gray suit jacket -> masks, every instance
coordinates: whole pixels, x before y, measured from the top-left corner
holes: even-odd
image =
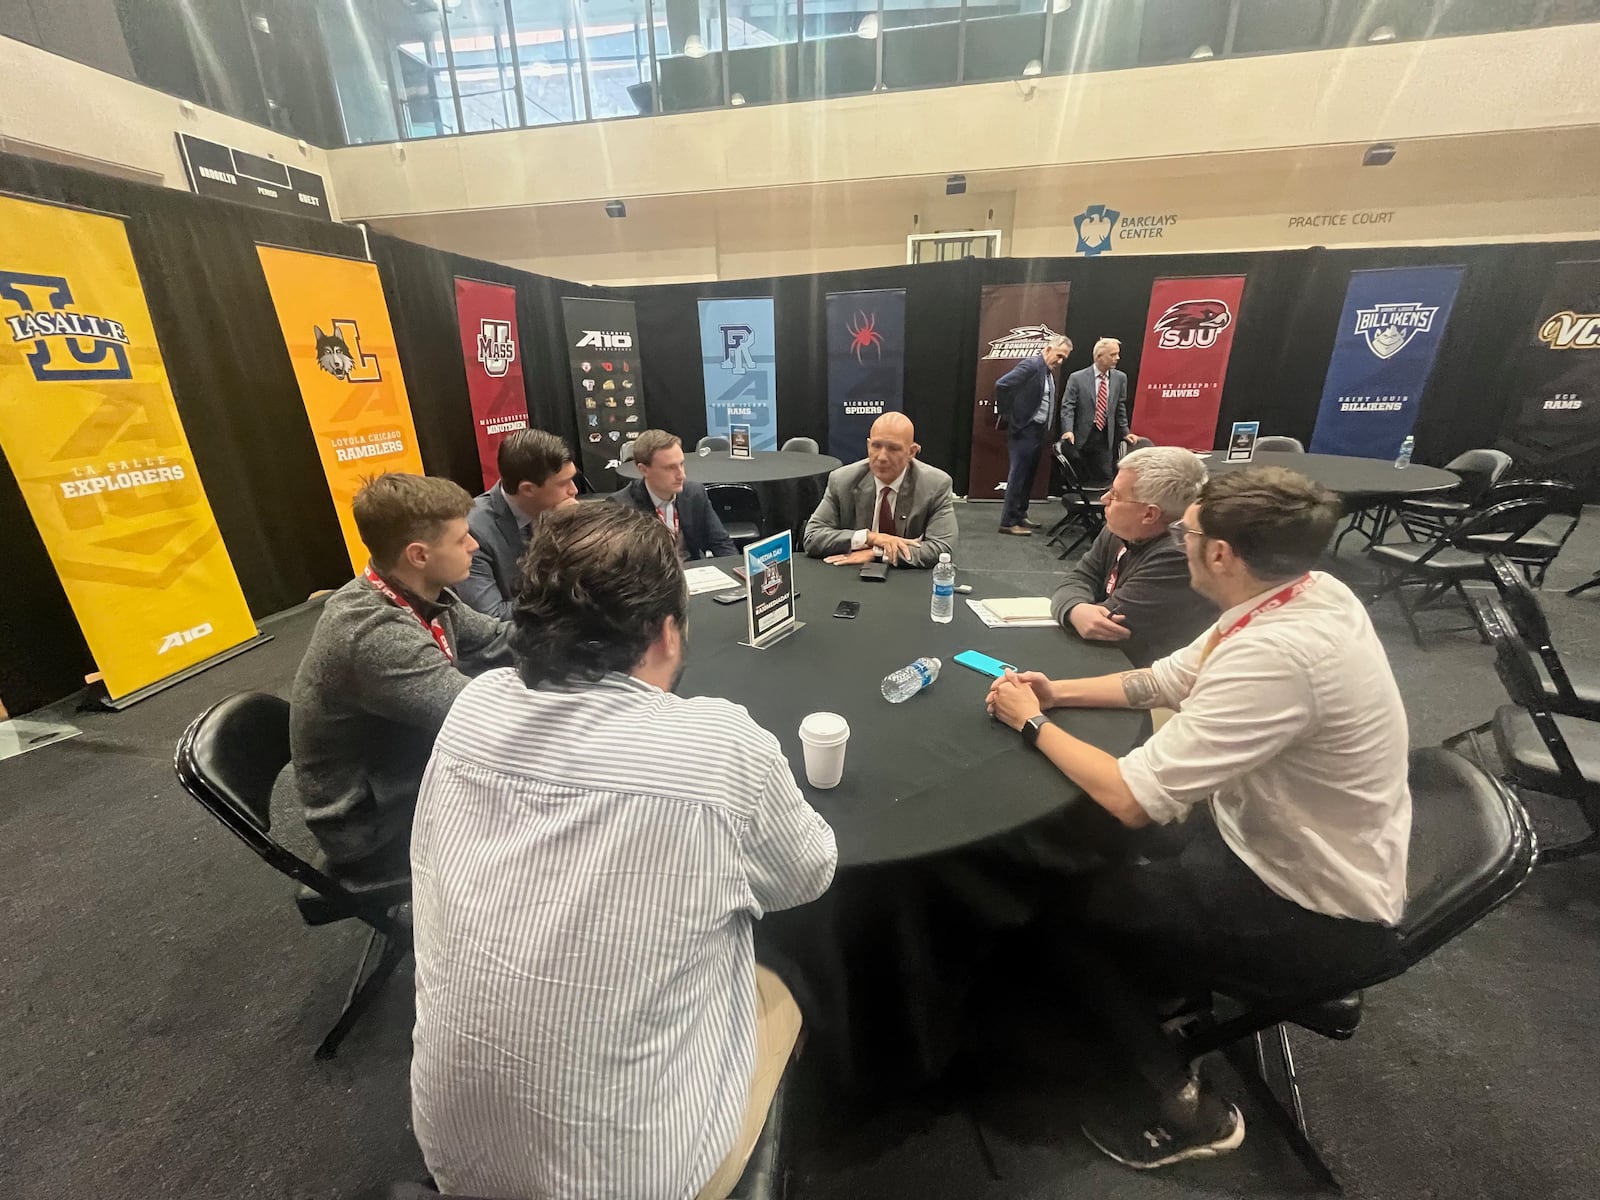
[[[1092,365],[1069,375],[1062,404],[1060,427],[1063,433],[1072,432],[1077,446],[1086,446],[1093,431],[1096,400],[1095,372]],[[1106,437],[1112,446],[1129,433],[1128,393],[1127,375],[1114,368],[1108,375],[1108,401]]]
[[[897,498],[895,517],[896,535],[922,541],[913,550],[910,566],[929,569],[937,564],[940,553],[953,553],[958,535],[951,478],[945,472],[914,459],[908,464],[906,478]],[[831,471],[822,501],[807,523],[804,535],[805,552],[811,557],[818,558],[850,552],[853,532],[871,528],[879,487],[865,459]]]
[[[479,547],[474,554],[468,579],[456,587],[456,594],[474,610],[508,621],[512,614],[512,601],[516,590],[517,564],[527,544],[501,486],[497,482],[490,490],[476,497],[468,519],[470,530]]]

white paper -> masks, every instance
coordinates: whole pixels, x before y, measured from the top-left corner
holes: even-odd
[[[701,566],[685,568],[685,575],[690,595],[696,595],[709,592],[722,591],[742,586],[741,582],[720,568],[713,566]]]
[[[1055,626],[1054,620],[1047,617],[1035,620],[1019,620],[1005,621],[991,613],[982,600],[967,598],[965,602],[987,628],[1051,628]]]

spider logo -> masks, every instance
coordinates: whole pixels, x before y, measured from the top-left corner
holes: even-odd
[[[866,314],[858,310],[847,324],[847,330],[852,336],[850,345],[859,364],[863,362],[863,350],[874,349],[880,362],[882,357],[883,338],[876,330],[876,314]]]

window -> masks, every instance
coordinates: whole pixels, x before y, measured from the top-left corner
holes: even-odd
[[[1043,60],[1046,0],[1015,0],[1000,3],[979,1],[968,5],[962,80],[968,82],[1020,78],[1029,61]]]
[[[512,0],[516,63],[522,88],[524,123],[534,126],[577,121],[585,118],[581,61],[572,6],[569,0]]]
[[[877,4],[872,0],[832,0],[828,3],[812,0],[804,5],[804,41],[800,48],[801,96],[806,99],[820,98],[870,92],[876,87],[878,54],[882,25]]]
[[[947,85],[958,81],[962,4],[946,0],[885,0],[883,17],[884,83],[888,88],[905,88]]]
[[[784,101],[799,97],[799,9],[803,0],[727,0],[728,52],[730,103],[758,104]]]
[[[1138,60],[1141,66],[1220,56],[1224,53],[1230,6],[1227,0],[1145,0]]]
[[[665,9],[665,21],[655,26],[655,44],[660,76],[661,108],[669,112],[715,107],[724,103],[722,50],[723,46],[722,15],[718,0],[662,0],[660,7]]]
[[[1322,45],[1329,15],[1330,0],[1240,0],[1231,54],[1254,54],[1314,49]]]
[[[517,102],[517,74],[503,0],[459,0],[454,4],[446,3],[443,7],[450,40],[449,60],[452,64],[455,94],[459,97],[464,131],[470,132],[518,127],[522,123]]]
[[[1424,38],[1431,35],[1436,0],[1367,0],[1359,4],[1341,4],[1336,13],[1330,44],[1337,46],[1355,46]]]

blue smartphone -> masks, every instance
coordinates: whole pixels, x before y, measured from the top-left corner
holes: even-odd
[[[972,650],[966,650],[953,657],[955,662],[987,676],[1001,678],[1007,670],[1015,672],[1018,668],[995,658]]]

